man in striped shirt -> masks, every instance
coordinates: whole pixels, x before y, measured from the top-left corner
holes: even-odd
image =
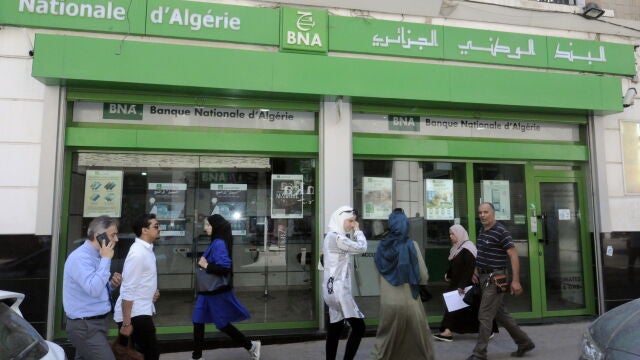
[[[497,222],[495,218],[495,209],[491,203],[481,203],[478,208],[478,214],[482,227],[479,232],[476,244],[478,251],[476,261],[477,280],[481,285],[488,284],[482,287],[482,297],[478,316],[480,324],[478,339],[472,355],[466,360],[487,360],[487,347],[492,331],[492,324],[494,317],[498,324],[506,329],[517,345],[517,350],[510,355],[514,357],[521,357],[535,347],[534,343],[520,328],[504,306],[503,301],[505,292],[500,291],[493,280],[494,275],[506,274],[509,259],[511,266],[511,276],[510,293],[516,296],[521,294],[523,290],[519,280],[519,261],[517,252],[510,233],[502,224]]]

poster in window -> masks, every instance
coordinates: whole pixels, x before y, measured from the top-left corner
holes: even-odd
[[[271,217],[275,219],[280,218],[303,218],[303,175],[273,174],[271,178]]]
[[[481,180],[482,197],[481,201],[493,204],[495,211],[495,216],[496,220],[511,220],[509,180]]]
[[[186,229],[185,208],[187,183],[149,183],[147,194],[147,211],[156,215],[160,228],[162,237],[174,236],[181,237],[186,235]]]
[[[454,202],[453,179],[425,179],[425,208],[426,218],[429,220],[454,220]]]
[[[363,205],[363,219],[388,219],[392,209],[392,178],[370,177],[363,177],[362,191]]]
[[[224,217],[231,224],[232,230],[232,235],[246,235],[247,220],[246,215],[247,189],[247,184],[228,184],[210,183],[211,199],[211,210],[210,215],[218,214]]]
[[[90,217],[107,216],[117,218],[121,216],[122,191],[123,177],[123,171],[119,170],[87,170],[85,184],[83,217]]]

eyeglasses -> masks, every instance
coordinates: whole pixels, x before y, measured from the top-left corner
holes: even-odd
[[[355,216],[359,215],[358,214],[358,211],[354,209],[350,209],[352,210],[346,210],[342,211],[337,215],[342,215],[344,213],[350,213],[354,215]]]

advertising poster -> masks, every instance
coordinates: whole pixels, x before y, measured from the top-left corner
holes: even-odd
[[[492,203],[495,209],[496,220],[511,220],[510,201],[509,181],[505,180],[482,180],[482,202]]]
[[[247,226],[246,216],[247,184],[228,184],[210,183],[211,199],[211,211],[210,215],[218,214],[224,217],[231,224],[232,230],[232,235],[246,235],[246,224]]]
[[[392,178],[368,177],[363,177],[362,193],[363,203],[363,219],[387,219],[392,210]]]
[[[121,217],[122,188],[123,178],[123,171],[117,170],[86,170],[86,176],[84,198],[84,202],[83,217],[90,217],[107,216],[117,218]]]
[[[426,219],[431,220],[454,220],[454,204],[453,179],[425,179],[425,207]]]
[[[185,236],[186,230],[185,208],[187,183],[149,183],[147,194],[147,211],[156,215],[160,228],[162,237],[175,236]]]
[[[271,217],[275,219],[280,218],[303,218],[303,175],[295,175],[273,174],[271,178]]]

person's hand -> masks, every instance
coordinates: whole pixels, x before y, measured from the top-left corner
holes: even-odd
[[[116,272],[114,272],[111,279],[111,288],[114,289],[120,286],[122,282],[122,276],[120,273]]]
[[[103,259],[104,258],[112,259],[114,255],[114,250],[115,242],[113,241],[108,243],[110,244],[106,245],[105,246],[106,240],[104,240],[99,244],[100,246],[100,255]]]
[[[360,230],[359,225],[360,224],[356,221],[354,221],[353,224],[353,231],[356,232],[354,231],[358,231]]]
[[[160,293],[158,289],[157,289],[155,293],[154,294],[152,301],[154,304],[157,301],[160,296]]]
[[[511,282],[511,292],[510,290],[511,295],[517,296],[521,294],[523,291],[523,290],[519,281],[515,281],[515,280]]]
[[[133,327],[131,324],[131,323],[123,323],[123,324],[120,329],[120,331],[119,331],[121,335],[128,337],[133,333]],[[126,324],[126,326],[124,325]]]
[[[463,296],[465,294],[465,290],[462,288],[458,288],[458,292],[460,296]]]
[[[208,265],[208,263],[205,257],[201,257],[198,262],[198,266],[202,267],[202,268],[206,269]]]

